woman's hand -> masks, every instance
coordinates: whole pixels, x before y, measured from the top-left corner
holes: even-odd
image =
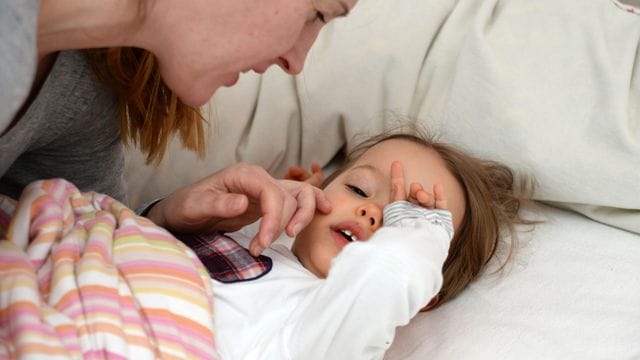
[[[227,167],[191,185],[180,189],[156,204],[148,213],[148,217],[157,224],[173,232],[188,233],[222,231],[236,231],[262,217],[259,231],[250,244],[250,251],[256,257],[275,240],[285,229],[289,236],[294,236],[311,221],[316,209],[323,213],[331,212],[331,206],[321,190],[303,182],[284,180],[276,180],[260,167],[241,163]]]
[[[288,172],[284,175],[284,179],[306,182],[307,183],[314,186],[319,187],[321,186],[325,178],[324,172],[322,170],[321,166],[316,162],[312,162],[311,167],[311,171],[310,173],[301,167],[297,166],[293,166],[289,167]]]
[[[438,183],[433,185],[433,192],[426,191],[420,183],[411,183],[408,196],[406,192],[404,173],[401,161],[394,161],[391,166],[391,183],[390,202],[401,200],[405,200],[429,209],[437,208],[436,209],[448,210],[447,198],[442,184]]]

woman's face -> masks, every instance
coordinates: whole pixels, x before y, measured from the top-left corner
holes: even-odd
[[[297,74],[301,71],[308,52],[323,25],[334,18],[346,15],[355,5],[358,0],[192,0],[186,1],[154,0],[147,11],[143,46],[155,54],[159,61],[161,73],[166,84],[187,104],[197,106],[207,102],[218,87],[235,85],[240,73],[252,70],[262,74],[269,66],[276,64],[289,74]]]

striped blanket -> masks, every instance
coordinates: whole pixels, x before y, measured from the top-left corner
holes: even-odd
[[[36,182],[26,188],[19,202],[0,197],[0,358],[126,358],[137,359],[160,358],[173,359],[196,358],[216,359],[213,327],[213,301],[210,277],[193,252],[165,231],[108,196],[94,193],[82,193],[70,183],[57,179]]]

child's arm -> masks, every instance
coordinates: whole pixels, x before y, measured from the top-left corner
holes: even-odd
[[[385,207],[384,220],[386,225],[378,230],[369,241],[350,244],[336,257],[323,287],[291,315],[292,322],[282,332],[289,340],[291,358],[346,359],[362,359],[381,358],[393,340],[396,327],[406,324],[439,290],[442,284],[442,269],[452,235],[451,216],[447,210],[429,210],[406,201],[397,201]],[[412,189],[409,200],[417,203],[446,201],[443,196],[432,196],[428,199],[421,193],[419,188]],[[403,189],[401,194],[395,194],[394,199],[405,198]],[[310,348],[315,352],[309,357]],[[404,189],[404,183],[396,188]]]

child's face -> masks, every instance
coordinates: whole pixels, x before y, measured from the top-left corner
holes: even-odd
[[[422,184],[425,190],[432,191],[434,183],[439,183],[443,185],[447,197],[449,209],[453,214],[454,229],[457,230],[464,214],[464,193],[462,187],[449,171],[440,156],[433,150],[404,139],[390,139],[377,144],[365,152],[352,166],[337,177],[324,190],[334,209],[327,215],[317,213],[312,221],[295,239],[292,250],[305,267],[319,277],[326,278],[332,261],[349,242],[347,231],[359,241],[367,241],[382,224],[382,215],[384,206],[389,203],[391,189],[390,170],[392,162],[398,160],[402,162],[404,168],[405,182],[407,189],[413,181]]]

